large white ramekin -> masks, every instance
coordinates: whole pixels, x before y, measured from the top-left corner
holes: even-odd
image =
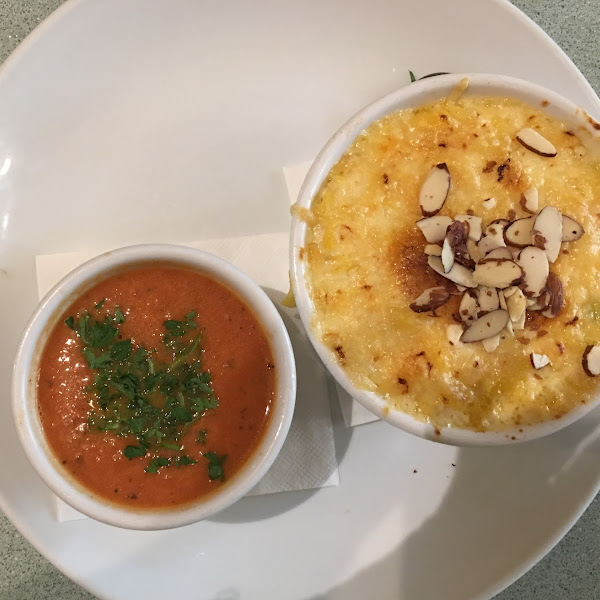
[[[494,96],[518,99],[542,109],[548,114],[569,124],[581,137],[600,138],[600,126],[587,113],[570,101],[554,92],[535,84],[511,77],[487,74],[452,74],[433,77],[410,84],[372,103],[361,110],[341,127],[323,148],[313,163],[302,185],[297,202],[299,207],[308,208],[330,170],[360,133],[373,122],[399,109],[415,107],[447,97],[464,78],[470,80],[465,95]],[[323,344],[311,326],[314,308],[307,282],[307,264],[300,257],[300,249],[304,247],[307,225],[295,215],[292,219],[290,245],[291,281],[300,316],[314,347],[327,368],[340,385],[361,404],[370,411],[391,424],[412,434],[435,441],[456,445],[500,445],[539,438],[559,430],[579,419],[600,403],[600,395],[592,402],[579,406],[560,419],[525,427],[497,432],[484,432],[455,428],[444,428],[439,432],[430,424],[417,420],[408,414],[394,409],[380,396],[355,386],[330,350]]]

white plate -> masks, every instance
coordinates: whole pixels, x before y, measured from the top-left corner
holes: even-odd
[[[0,293],[0,379],[7,400],[11,365],[17,337],[36,301],[33,255],[100,244],[193,239],[285,230],[288,222],[282,167],[311,158],[341,122],[367,102],[406,83],[409,67],[419,75],[438,70],[496,72],[527,78],[566,95],[599,117],[600,103],[581,75],[551,40],[507,2],[474,0],[401,2],[391,0],[210,2],[197,0],[70,1],[48,21],[7,61],[0,79]],[[32,543],[59,568],[101,598],[258,599],[360,598],[469,600],[489,597],[514,580],[552,547],[587,506],[600,484],[600,415],[597,411],[563,432],[543,440],[508,448],[455,449],[413,438],[380,422],[346,431],[335,412],[340,487],[244,499],[218,518],[170,532],[127,532],[88,520],[59,524],[51,518],[50,496],[19,448],[6,400],[0,408],[0,495],[2,509]]]

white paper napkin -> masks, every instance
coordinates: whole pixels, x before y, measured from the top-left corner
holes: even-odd
[[[336,390],[345,425],[348,427],[356,426],[378,420],[378,417],[369,411],[356,401],[336,382]],[[283,168],[290,204],[296,203],[301,186],[313,161],[308,161],[299,164]]]
[[[235,238],[193,242],[186,245],[207,251],[226,259],[245,272],[264,288],[280,310],[290,336],[296,358],[298,389],[295,411],[289,433],[279,455],[269,471],[249,495],[256,495],[337,485],[339,481],[325,371],[305,334],[296,310],[286,309],[279,304],[288,288],[288,233],[277,233]],[[98,248],[93,251],[36,256],[36,264],[39,296],[43,297],[52,286],[71,270],[87,260],[112,248]],[[60,522],[86,517],[56,497],[56,517]]]

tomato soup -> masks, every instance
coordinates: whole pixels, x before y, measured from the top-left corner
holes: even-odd
[[[50,334],[41,356],[37,389],[39,414],[48,443],[66,470],[87,489],[113,502],[133,508],[164,508],[196,501],[221,487],[241,469],[258,446],[268,424],[276,387],[276,366],[266,334],[249,308],[229,289],[194,270],[162,262],[118,272],[97,283],[71,304]]]

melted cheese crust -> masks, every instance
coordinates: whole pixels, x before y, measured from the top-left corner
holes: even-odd
[[[357,387],[378,393],[392,406],[439,427],[456,427],[490,432],[560,418],[580,403],[587,403],[597,391],[600,381],[583,373],[582,356],[587,344],[600,343],[600,289],[597,284],[600,268],[600,159],[562,123],[515,99],[465,97],[394,113],[372,124],[360,135],[332,169],[313,202],[306,243],[307,283],[315,308],[312,324],[315,333],[330,349]],[[469,210],[482,217],[484,226],[514,210],[517,218],[530,216],[519,207],[520,194],[534,184],[539,189],[539,209],[551,204],[578,221],[586,229],[582,239],[562,245],[561,255],[551,267],[564,283],[565,305],[558,318],[529,317],[526,329],[507,336],[493,353],[486,353],[481,343],[451,345],[445,331],[458,307],[459,295],[436,311],[438,316],[413,313],[408,306],[426,287],[440,284],[441,278],[430,270],[423,252],[426,241],[414,223],[421,217],[418,200],[421,184],[434,164],[446,162],[453,182],[441,215],[465,214]],[[559,151],[555,158],[544,158],[524,148],[514,137],[523,126],[539,130]],[[538,371],[532,368],[530,353],[546,354],[553,364]],[[490,197],[497,198],[496,207],[486,212],[481,202]]]

